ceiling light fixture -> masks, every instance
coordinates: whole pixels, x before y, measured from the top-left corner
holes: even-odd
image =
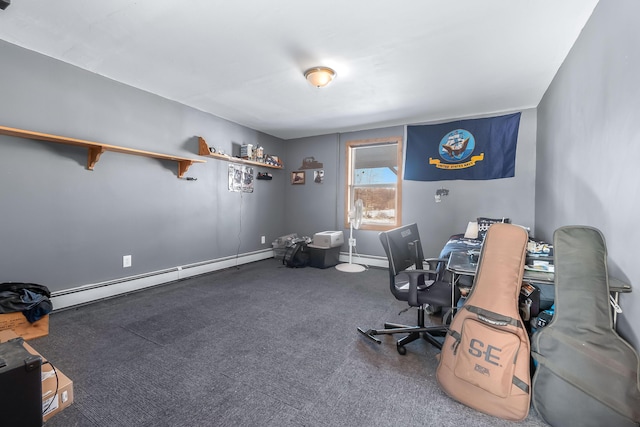
[[[305,71],[304,75],[308,82],[314,86],[320,88],[325,86],[329,84],[335,77],[336,73],[333,69],[326,67],[314,67]]]

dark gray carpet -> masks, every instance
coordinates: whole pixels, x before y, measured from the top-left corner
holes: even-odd
[[[345,273],[332,269],[287,269],[279,261],[270,259],[51,314],[49,335],[29,342],[74,381],[75,403],[45,423],[48,427],[93,426],[391,426],[508,426],[514,423],[482,414],[449,399],[439,388],[435,379],[437,350],[423,340],[409,344],[407,356],[398,355],[393,337],[384,337],[382,346],[371,342],[357,332],[356,327],[381,327],[384,321],[415,323],[416,310],[397,315],[407,305],[394,300],[388,289],[387,270],[371,269],[361,273]],[[546,426],[532,410],[523,426]]]

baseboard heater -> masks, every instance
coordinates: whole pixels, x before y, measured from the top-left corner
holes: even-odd
[[[51,300],[55,311],[61,310],[76,306],[90,303],[124,294],[142,290],[148,288],[165,284],[187,278],[274,257],[273,249],[267,249],[258,251],[180,266],[171,268],[94,284],[85,285],[51,293]]]

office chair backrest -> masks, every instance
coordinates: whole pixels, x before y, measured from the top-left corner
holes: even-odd
[[[410,306],[423,308],[427,305],[431,306],[430,314],[438,313],[440,309],[454,307],[456,301],[460,298],[460,293],[457,287],[451,287],[451,281],[444,281],[440,272],[444,268],[439,268],[446,260],[435,258],[424,258],[422,246],[417,225],[413,223],[378,234],[387,256],[389,264],[389,281],[390,291],[396,299],[407,302]]]
[[[380,241],[389,261],[389,288],[394,296],[400,300],[406,300],[406,286],[408,286],[409,278],[401,272],[413,268],[417,270],[423,270],[423,264],[424,256],[417,224],[413,223],[379,233]],[[428,278],[424,275],[419,276],[417,284],[420,287],[424,286],[426,279],[434,279],[431,275],[427,273]],[[412,306],[417,306],[419,302],[409,298],[408,303]]]
[[[424,259],[422,247],[418,230],[417,224],[413,223],[380,233],[379,237],[388,259],[389,265],[389,273],[392,292],[395,294],[396,290],[394,283],[396,276],[405,270],[411,267],[418,269],[423,269],[422,259]]]
[[[379,234],[380,241],[389,261],[389,288],[391,292],[397,299],[404,300],[402,288],[408,282],[408,278],[403,277],[397,278],[403,271],[413,267],[418,270],[422,270],[422,258],[423,260],[422,246],[417,224],[413,223],[387,231],[384,231]],[[418,279],[418,286],[424,285],[424,275]],[[410,300],[408,305],[412,305]]]

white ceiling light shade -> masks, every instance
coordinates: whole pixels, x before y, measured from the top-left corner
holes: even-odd
[[[336,73],[333,69],[326,67],[314,67],[305,71],[304,75],[308,82],[312,85],[319,88],[323,87],[329,84],[335,77]]]

